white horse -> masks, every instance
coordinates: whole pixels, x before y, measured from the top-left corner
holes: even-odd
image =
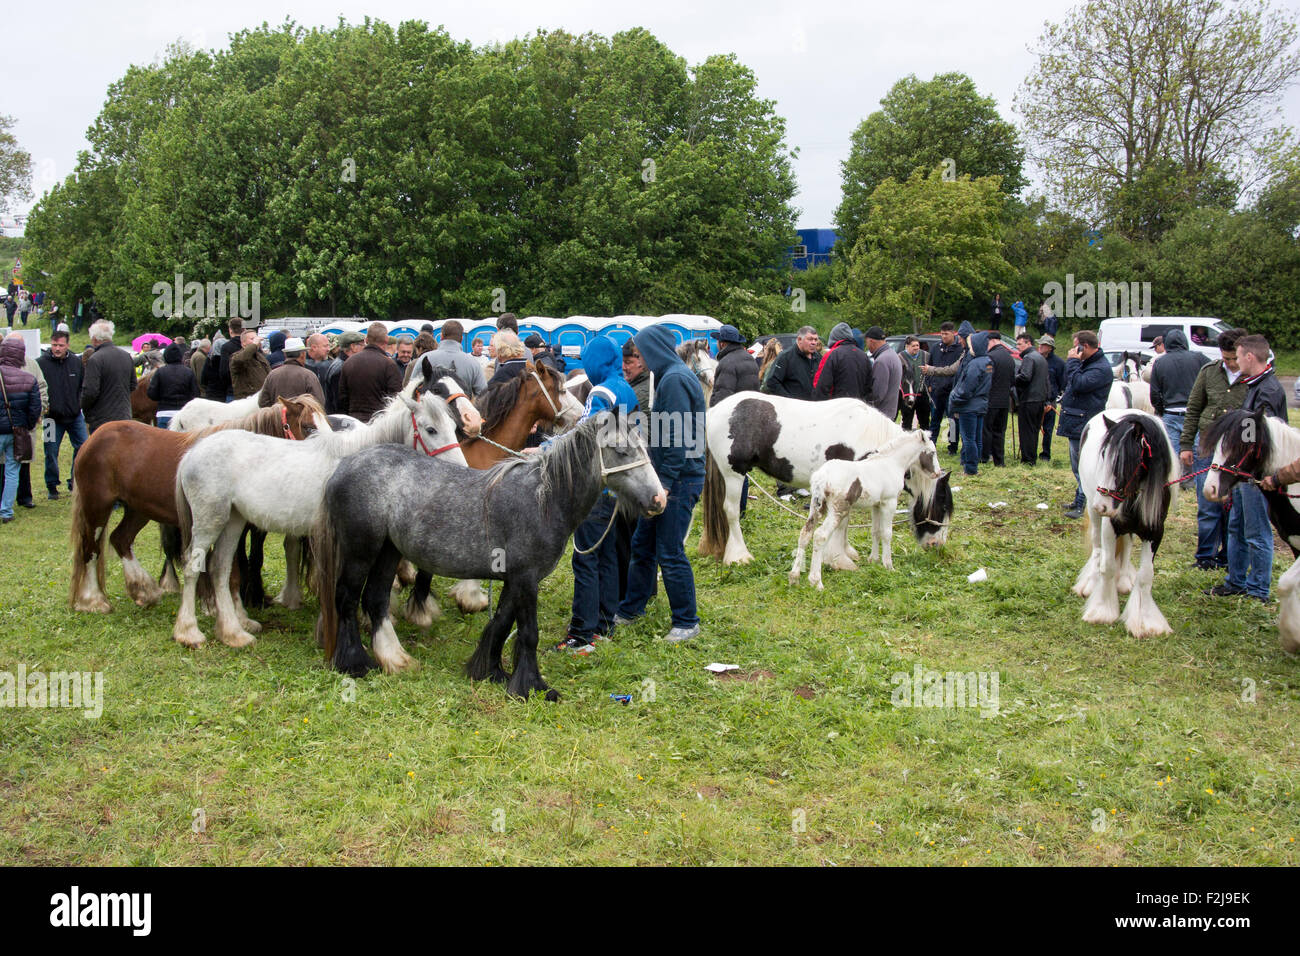
[[[1154,415],[1154,407],[1151,401],[1149,384],[1135,378],[1128,381],[1117,381],[1112,384],[1105,409],[1112,410],[1119,410],[1136,409]]]
[[[259,393],[254,394],[228,403],[199,398],[190,399],[172,418],[168,426],[171,431],[196,431],[237,418],[246,416],[258,410]]]
[[[1153,598],[1154,557],[1162,538],[1168,509],[1177,496],[1178,458],[1161,420],[1139,409],[1116,413],[1105,410],[1092,418],[1083,431],[1079,459],[1079,478],[1086,497],[1091,541],[1090,557],[1078,575],[1073,592],[1087,599],[1081,619],[1088,623],[1109,624],[1120,618],[1119,594],[1131,592],[1123,615],[1129,634],[1139,637],[1170,633],[1169,625]],[[1141,541],[1141,564],[1134,575],[1129,559],[1134,542]]]
[[[1205,498],[1225,502],[1231,495],[1233,485],[1238,481],[1270,475],[1300,458],[1300,432],[1260,409],[1253,412],[1237,410],[1222,416],[1203,438],[1203,454],[1213,449],[1211,469],[1202,488]],[[1300,653],[1300,561],[1294,561],[1278,582],[1279,609],[1278,628],[1282,648],[1289,653]],[[1272,525],[1292,550],[1294,558],[1300,555],[1300,484],[1293,484],[1274,492],[1264,492],[1269,508]]]
[[[720,558],[724,564],[747,563],[752,560],[739,526],[739,504],[745,475],[754,467],[790,486],[807,487],[815,470],[832,459],[858,460],[904,433],[902,427],[860,400],[848,398],[813,402],[747,391],[733,394],[710,409],[705,423],[708,458],[701,511],[704,524],[698,553]],[[913,466],[907,474],[907,489],[916,499],[911,515],[913,530],[922,547],[946,544],[953,505],[947,474],[937,480],[925,469]],[[858,556],[840,529],[829,543],[827,563],[838,569],[854,570]]]
[[[428,389],[417,399],[400,393],[368,424],[341,432],[320,433],[304,442],[287,442],[242,432],[219,432],[198,443],[182,458],[177,477],[177,507],[188,557],[183,595],[172,637],[179,642],[194,648],[204,641],[195,616],[195,583],[204,569],[208,550],[213,549],[212,569],[217,581],[228,581],[236,547],[245,523],[292,538],[308,535],[317,518],[325,484],[343,457],[360,449],[385,442],[399,442],[431,456],[445,455],[447,460],[466,464],[456,436],[457,422],[443,399]],[[251,643],[261,626],[247,617],[237,595],[216,587],[217,635],[228,645],[238,647]]]
[[[941,477],[934,446],[927,431],[918,429],[894,438],[862,461],[831,460],[820,466],[811,476],[811,497],[808,518],[800,532],[789,577],[790,584],[797,584],[802,573],[804,553],[811,538],[814,544],[808,582],[823,590],[821,567],[827,543],[835,531],[845,532],[851,509],[870,509],[872,513],[872,549],[868,561],[880,560],[885,569],[892,570],[892,550],[893,520],[899,496],[903,492],[908,471],[918,465],[936,479]],[[824,517],[820,527],[816,523]]]

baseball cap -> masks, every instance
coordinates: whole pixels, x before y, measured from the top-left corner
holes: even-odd
[[[523,343],[526,348],[540,348],[545,346],[546,344],[539,334],[533,333],[528,336]]]

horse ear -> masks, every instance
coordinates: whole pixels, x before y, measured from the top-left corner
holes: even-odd
[[[277,396],[276,400],[278,404],[289,408],[289,403],[284,396]]]
[[[404,393],[399,392],[398,395],[409,410],[413,413],[417,411],[419,407],[419,403]]]
[[[1107,432],[1112,431],[1115,426],[1115,423],[1104,415],[1102,415],[1103,421],[1105,425]]]

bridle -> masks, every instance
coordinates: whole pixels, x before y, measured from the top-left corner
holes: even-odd
[[[642,448],[637,459],[629,463],[612,467],[608,467],[605,463],[604,454],[604,446],[598,445],[601,467],[601,477],[603,481],[608,475],[626,471],[645,465],[652,465],[651,461]],[[612,512],[606,527],[599,539],[590,548],[581,549],[574,545],[574,551],[578,554],[588,554],[596,550],[604,540],[613,526],[619,510],[615,508]]]
[[[561,413],[560,409],[550,395],[548,390],[542,381],[535,367],[534,368],[529,371],[531,376],[537,383],[542,393],[552,410],[553,418],[558,418]]]
[[[1135,490],[1135,486],[1149,473],[1153,453],[1146,436],[1142,434],[1141,438],[1142,452],[1138,469],[1130,476],[1120,493],[1104,487],[1098,486],[1097,491],[1113,499],[1116,503],[1121,504],[1132,496]]]
[[[435,457],[459,446],[459,442],[455,441],[435,449],[431,450],[420,434],[420,429],[416,418],[416,414],[413,409],[410,413],[413,436],[413,450],[421,450],[429,457]],[[424,386],[418,386],[415,391],[415,397],[417,402],[424,393]],[[455,396],[446,400],[449,402],[454,400]],[[462,393],[459,397],[465,397]]]
[[[283,403],[280,407],[280,414],[284,435],[287,440],[294,441],[298,440],[289,425],[287,416],[288,408]]]

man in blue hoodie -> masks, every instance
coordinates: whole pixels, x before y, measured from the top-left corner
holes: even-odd
[[[692,568],[685,554],[684,539],[704,481],[705,421],[706,402],[699,381],[676,354],[673,334],[662,324],[646,328],[635,336],[635,343],[653,379],[652,411],[645,417],[650,459],[669,498],[666,510],[653,518],[640,518],[633,536],[627,588],[614,623],[627,623],[641,616],[656,589],[656,567],[661,571],[672,614],[672,627],[665,639],[670,642],[690,640],[700,633]]]
[[[554,648],[584,656],[593,651],[595,643],[611,633],[618,608],[620,583],[617,534],[610,530],[616,507],[616,498],[606,490],[600,496],[586,519],[575,531],[573,537],[574,548],[571,560],[574,582],[571,619],[566,638]],[[625,417],[638,409],[638,398],[622,374],[622,349],[610,337],[601,335],[593,338],[583,350],[582,358],[585,372],[592,384],[583,419],[608,410]]]
[[[949,433],[948,450],[949,454],[956,454],[959,425],[956,417],[948,406],[949,397],[959,374],[971,357],[969,342],[974,330],[969,321],[963,321],[957,331],[955,338],[950,335],[952,324],[947,321],[940,326],[941,344],[931,356],[931,364],[922,368],[931,392],[932,414],[931,436],[934,442],[938,445],[938,436],[944,417],[950,417],[953,423]]]
[[[988,335],[982,332],[969,336],[970,352],[968,359],[964,361],[949,398],[948,411],[958,421],[961,438],[961,460],[965,474],[976,475],[981,457],[984,418],[987,412],[992,380],[992,365],[988,355]]]

